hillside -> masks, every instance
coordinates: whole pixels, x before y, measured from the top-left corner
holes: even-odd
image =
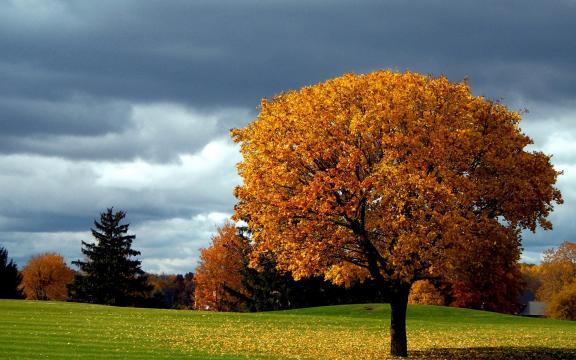
[[[29,358],[162,358],[235,359],[242,358],[275,359],[355,359],[386,358],[388,350],[388,330],[389,314],[388,305],[378,304],[336,306],[252,314],[123,308],[72,303],[0,300],[0,358],[16,359]],[[565,359],[576,358],[576,322],[524,318],[472,310],[430,306],[414,305],[408,309],[408,329],[410,358],[466,358],[499,359],[503,357],[517,359]]]

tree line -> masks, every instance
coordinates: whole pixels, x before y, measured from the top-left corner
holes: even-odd
[[[137,258],[141,253],[131,247],[136,235],[128,235],[129,225],[122,223],[126,215],[124,211],[115,211],[111,208],[100,214],[100,221],[94,221],[94,226],[91,230],[94,242],[81,242],[84,259],[71,262],[78,270],[69,268],[61,255],[56,253],[45,253],[32,257],[20,273],[15,263],[9,259],[6,249],[0,247],[0,298],[23,298],[35,300],[64,300],[109,305],[172,308],[191,308],[193,304],[193,274],[164,275],[146,274],[141,268],[141,262]]]
[[[71,262],[77,269],[69,268],[60,254],[53,252],[40,254],[32,257],[20,272],[5,248],[0,248],[0,298],[24,298],[34,300],[51,300],[83,302],[108,305],[228,311],[259,311],[334,304],[381,301],[381,291],[368,283],[360,284],[347,288],[335,285],[319,277],[295,281],[289,274],[277,272],[272,258],[262,260],[258,269],[250,267],[248,256],[251,242],[245,234],[246,229],[237,229],[231,222],[220,228],[210,247],[202,251],[201,260],[196,273],[176,274],[148,274],[141,269],[140,252],[131,248],[136,235],[128,235],[129,225],[123,223],[126,213],[110,208],[101,214],[91,230],[94,242],[81,242],[84,259]],[[228,249],[222,253],[221,247]]]
[[[135,235],[127,235],[129,225],[120,223],[125,217],[125,212],[108,209],[95,224],[92,233],[96,243],[81,242],[85,260],[72,262],[79,268],[76,272],[67,266],[62,256],[56,253],[45,253],[32,257],[21,272],[9,257],[6,249],[0,247],[0,298],[23,298],[37,300],[63,300],[112,305],[223,311],[263,311],[327,305],[389,301],[390,294],[369,279],[362,281],[351,281],[338,286],[318,275],[297,280],[289,273],[278,270],[273,253],[259,253],[257,259],[253,257],[255,244],[251,239],[248,229],[229,222],[218,228],[208,247],[201,250],[199,264],[194,273],[178,274],[146,274],[141,269],[139,260],[134,258],[141,254],[131,248]],[[497,261],[486,262],[480,272],[475,269],[455,275],[457,282],[420,280],[413,285],[408,299],[409,303],[454,306],[516,314],[523,310],[520,295],[524,292],[532,293],[537,300],[545,302],[547,316],[558,319],[576,320],[576,243],[565,242],[556,249],[552,248],[545,251],[541,265],[517,263],[506,269]]]

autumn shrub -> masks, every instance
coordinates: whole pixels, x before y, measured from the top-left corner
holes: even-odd
[[[541,285],[537,291],[537,296],[539,300],[546,302],[553,301],[553,298],[562,291],[565,286],[569,285],[576,280],[576,243],[565,242],[556,249],[548,249],[544,254],[544,259],[540,267]]]
[[[445,305],[445,299],[441,292],[429,281],[425,280],[421,280],[415,282],[412,287],[408,300],[409,304],[417,304],[440,305]]]
[[[568,285],[563,287],[559,292],[551,297],[549,301],[546,305],[546,315],[552,318],[558,319],[569,320],[576,320],[576,280]]]
[[[27,265],[22,269],[22,282],[20,286],[27,298],[33,300],[67,300],[67,290],[66,285],[72,281],[74,276],[73,271],[67,267],[62,256],[56,253],[45,253],[31,258]]]

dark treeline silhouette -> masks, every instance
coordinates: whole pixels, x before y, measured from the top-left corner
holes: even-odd
[[[0,246],[0,298],[9,299],[19,299],[23,297],[22,292],[18,289],[21,282],[21,276],[18,270],[17,266],[12,260],[8,258],[8,253],[6,249]]]
[[[295,280],[291,273],[279,271],[272,253],[261,253],[255,263],[252,257],[254,244],[248,229],[229,223],[220,228],[207,249],[202,250],[201,261],[196,273],[176,274],[146,274],[140,267],[141,262],[136,258],[141,253],[131,247],[136,235],[128,235],[129,224],[122,224],[126,214],[121,211],[114,212],[111,208],[100,215],[100,221],[95,221],[92,233],[95,239],[94,243],[81,242],[84,259],[72,262],[77,266],[73,281],[64,288],[62,296],[26,296],[30,299],[62,300],[66,298],[70,301],[86,302],[111,305],[177,309],[199,309],[229,311],[266,311],[330,305],[358,303],[388,302],[390,291],[370,280],[351,282],[347,287],[327,281],[322,277],[311,277]],[[493,270],[484,282],[491,288],[481,287],[476,282],[425,284],[414,286],[411,293],[412,303],[427,303],[475,308],[507,312],[502,306],[513,307],[517,292],[521,287],[494,280],[501,273]],[[23,298],[23,278],[16,265],[8,256],[6,249],[0,247],[0,298]],[[485,299],[489,295],[500,308],[487,307]],[[38,273],[38,281],[45,285],[45,275]],[[508,276],[513,281],[517,278]]]
[[[236,227],[230,222],[221,227],[213,238],[210,247],[202,250],[200,264],[197,270],[195,308],[200,309],[224,311],[264,311],[339,304],[377,302],[386,301],[386,292],[370,281],[351,283],[349,287],[340,286],[327,281],[322,277],[311,277],[295,280],[291,273],[278,271],[276,261],[271,253],[260,254],[256,262],[252,257],[253,243],[247,228]]]
[[[371,281],[353,283],[350,287],[336,285],[319,277],[313,277],[295,280],[290,273],[282,273],[277,270],[274,258],[261,256],[258,269],[250,267],[248,257],[244,258],[243,266],[240,270],[243,286],[249,296],[223,284],[224,291],[237,300],[240,305],[232,309],[238,311],[244,310],[253,311],[264,311],[344,304],[374,302],[381,302],[386,298],[385,294]]]
[[[148,281],[153,288],[141,306],[158,308],[179,309],[192,309],[194,305],[194,274],[190,272],[184,275],[180,274],[148,274]]]

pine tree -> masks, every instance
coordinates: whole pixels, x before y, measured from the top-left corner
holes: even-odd
[[[17,266],[12,260],[8,261],[8,253],[6,249],[0,246],[0,298],[6,298],[13,299],[22,298],[22,294],[18,288],[21,281],[21,277],[18,271]]]
[[[139,304],[151,289],[144,272],[140,267],[141,262],[133,258],[141,254],[131,248],[135,235],[127,235],[129,224],[120,224],[126,215],[122,210],[114,213],[112,207],[100,215],[100,222],[94,221],[95,228],[91,229],[96,242],[92,243],[82,242],[82,252],[85,256],[85,261],[76,260],[71,263],[79,267],[80,273],[76,275],[74,281],[69,288],[71,300],[75,301],[122,306]]]

